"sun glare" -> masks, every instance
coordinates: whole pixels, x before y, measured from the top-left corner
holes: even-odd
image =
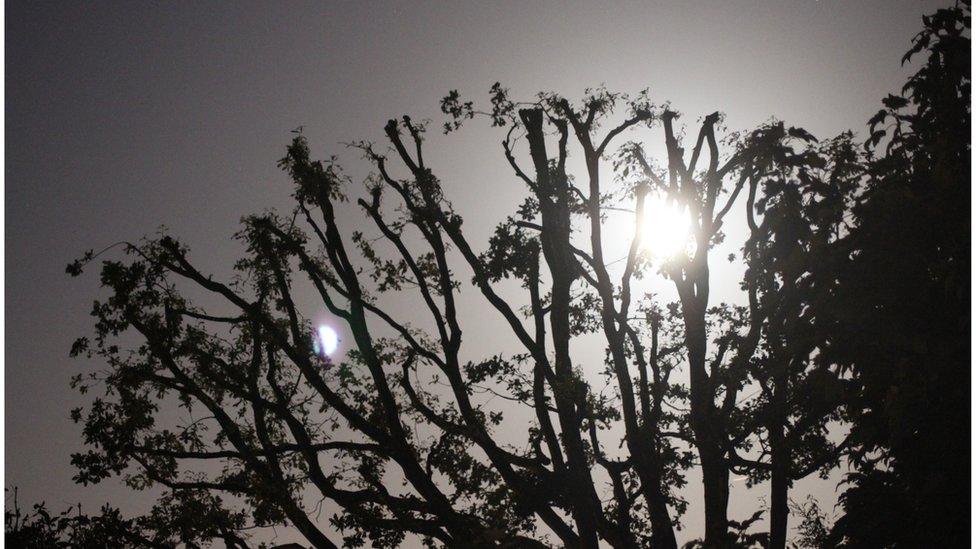
[[[656,259],[667,260],[686,250],[691,236],[691,225],[688,211],[674,202],[669,202],[663,197],[651,195],[646,198],[643,225],[641,232],[641,250]]]

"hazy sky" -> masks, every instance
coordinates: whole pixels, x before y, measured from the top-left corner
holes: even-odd
[[[636,3],[492,2],[309,3],[8,2],[6,8],[6,138],[5,485],[20,487],[23,500],[46,500],[55,507],[82,500],[91,508],[107,499],[129,501],[115,482],[89,490],[73,485],[68,455],[80,449],[80,429],[68,420],[68,409],[85,401],[67,387],[71,374],[94,365],[66,357],[73,338],[91,333],[90,304],[99,291],[94,273],[73,280],[64,274],[64,265],[87,249],[142,236],[165,224],[204,258],[203,265],[217,272],[231,263],[237,250],[227,242],[241,215],[273,207],[288,210],[290,187],[275,165],[296,126],[303,125],[317,155],[339,154],[355,175],[362,165],[340,142],[363,138],[380,140],[386,119],[405,113],[439,122],[438,99],[452,88],[483,102],[490,84],[499,80],[522,98],[546,89],[577,98],[585,87],[604,83],[611,89],[634,92],[649,86],[656,101],[670,100],[689,124],[713,110],[725,111],[730,128],[747,129],[773,116],[826,137],[847,129],[860,131],[885,94],[898,89],[908,71],[898,64],[920,24],[920,16],[942,5],[936,2],[796,1]],[[482,248],[492,225],[508,214],[522,192],[499,152],[500,135],[482,123],[445,138],[432,136],[428,158]],[[494,344],[490,333],[479,343],[487,350]],[[735,279],[717,283],[733,289]]]

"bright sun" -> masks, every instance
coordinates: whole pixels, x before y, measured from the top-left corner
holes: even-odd
[[[644,220],[641,235],[641,250],[656,259],[667,260],[684,251],[688,246],[691,234],[691,225],[688,211],[674,202],[669,202],[662,196],[650,195],[645,200]]]
[[[655,263],[663,263],[693,249],[693,224],[688,210],[673,201],[669,201],[662,195],[651,194],[645,197],[643,223],[640,233],[639,253]],[[614,258],[611,263],[616,263],[626,257],[634,235],[634,213],[623,213],[619,211],[609,211],[604,221],[604,247],[605,257]]]
[[[318,328],[318,337],[313,339],[313,350],[325,356],[330,356],[334,354],[338,346],[338,335],[334,329],[327,325],[320,325]]]

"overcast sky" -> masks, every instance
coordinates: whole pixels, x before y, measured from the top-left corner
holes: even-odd
[[[355,175],[359,159],[339,143],[356,139],[380,139],[386,119],[405,113],[439,122],[438,99],[452,88],[484,102],[490,84],[499,80],[521,98],[549,89],[574,98],[594,84],[632,93],[648,86],[656,101],[670,100],[690,124],[709,111],[724,111],[729,128],[747,129],[773,116],[826,137],[850,128],[860,133],[887,93],[898,90],[908,71],[898,64],[923,15],[942,5],[934,1],[798,1],[580,3],[544,2],[311,3],[15,2],[6,5],[6,138],[5,485],[20,487],[23,500],[46,500],[55,507],[82,500],[91,509],[107,499],[125,503],[129,497],[115,482],[87,490],[73,485],[68,455],[80,449],[80,429],[68,420],[68,409],[85,401],[67,387],[70,375],[94,365],[66,357],[73,338],[91,333],[90,305],[98,290],[94,273],[73,280],[64,274],[65,265],[85,250],[152,233],[163,223],[188,243],[217,272],[231,263],[237,250],[228,243],[241,215],[270,208],[288,210],[290,187],[275,165],[296,126],[303,125],[317,155],[339,154]],[[432,137],[428,159],[483,248],[491,226],[508,214],[522,192],[501,157],[498,131],[476,124],[446,138]],[[480,345],[490,350],[494,339],[486,335]],[[735,279],[717,285],[734,289]]]

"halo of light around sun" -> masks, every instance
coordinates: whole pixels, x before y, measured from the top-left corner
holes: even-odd
[[[317,337],[313,338],[313,350],[318,354],[325,356],[330,356],[334,354],[338,347],[338,335],[334,329],[327,325],[319,325],[317,331]]]

